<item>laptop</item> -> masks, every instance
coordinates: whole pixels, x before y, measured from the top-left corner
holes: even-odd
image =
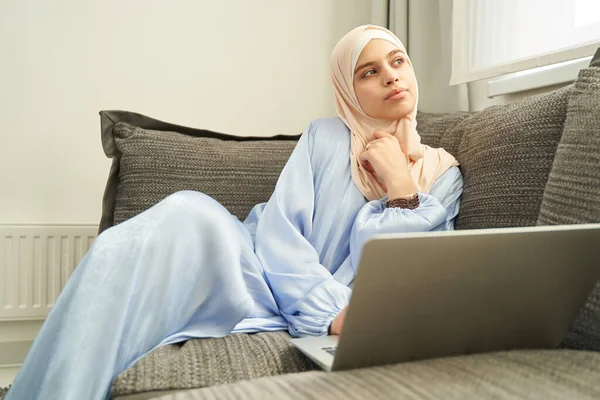
[[[600,277],[600,224],[548,226],[380,235],[376,235],[365,244],[341,336],[304,337],[290,341],[326,371],[335,371],[465,354],[529,348],[553,348],[562,340]]]

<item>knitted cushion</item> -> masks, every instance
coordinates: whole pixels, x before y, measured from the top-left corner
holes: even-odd
[[[471,229],[536,225],[544,190],[552,164],[557,146],[562,134],[566,113],[567,101],[573,87],[569,86],[550,93],[526,99],[502,106],[494,106],[473,115],[459,122],[455,128],[441,139],[441,147],[449,147],[446,143],[459,143],[456,158],[460,161],[464,180],[464,187],[459,214],[455,225],[456,229]]]
[[[174,192],[181,190],[198,190],[213,197],[242,221],[254,205],[268,200],[274,188],[277,179],[296,143],[298,136],[253,137],[237,137],[205,130],[189,128],[166,123],[138,114],[119,111],[104,111],[100,113],[102,120],[102,140],[105,154],[114,159],[105,193],[100,231],[124,221],[144,211]]]
[[[544,193],[538,224],[542,225],[557,224],[600,223],[600,64],[599,66],[581,70],[574,86],[574,90],[569,100],[564,132],[558,146],[554,163]],[[564,346],[575,348],[600,350],[600,284],[598,284],[580,313],[571,330],[563,341]]]
[[[441,147],[454,156],[458,153],[462,132],[455,129],[456,126],[468,117],[475,115],[475,113],[464,112],[446,113],[423,113],[419,112],[417,115],[417,130],[422,138],[421,142],[434,148]]]

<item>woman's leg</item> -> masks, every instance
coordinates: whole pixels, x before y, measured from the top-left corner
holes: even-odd
[[[253,299],[248,293],[240,265],[240,257],[244,239],[230,214],[214,200],[198,192],[182,191],[174,194],[137,216],[105,231],[98,237],[73,274],[39,333],[8,395],[6,400],[61,399],[106,399],[112,379],[136,360],[185,327],[193,320],[194,332],[204,337],[219,337],[227,335],[254,307]]]

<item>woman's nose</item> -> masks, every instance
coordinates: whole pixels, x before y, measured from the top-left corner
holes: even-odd
[[[398,82],[399,80],[399,71],[396,69],[388,65],[385,65],[382,69],[381,73],[381,77],[384,78],[385,86],[389,86],[394,84]]]
[[[388,68],[387,70],[385,75],[384,75],[386,87],[387,86],[397,83],[399,80],[398,72],[392,68]]]

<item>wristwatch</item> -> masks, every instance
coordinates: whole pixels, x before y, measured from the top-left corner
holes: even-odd
[[[420,203],[418,194],[416,192],[410,195],[388,200],[385,203],[386,207],[391,208],[397,208],[416,209]]]

